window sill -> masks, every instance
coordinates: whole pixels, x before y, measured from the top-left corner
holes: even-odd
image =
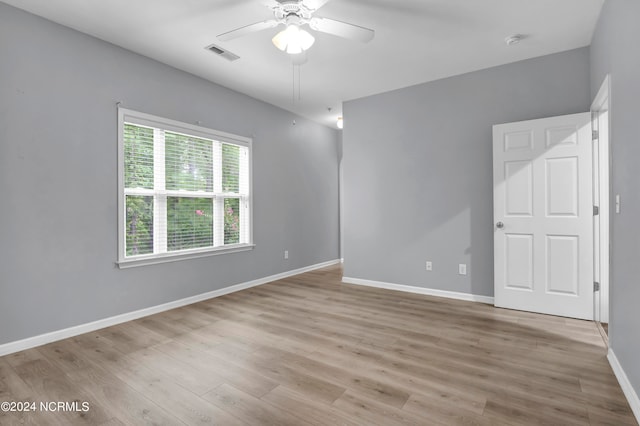
[[[134,267],[151,265],[199,258],[246,251],[252,250],[255,246],[255,244],[240,244],[238,245],[204,250],[175,253],[169,253],[160,255],[146,256],[141,256],[136,258],[121,260],[115,263],[120,269],[124,269]]]

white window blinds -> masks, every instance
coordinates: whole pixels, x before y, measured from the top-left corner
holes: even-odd
[[[251,245],[251,200],[250,167],[251,141],[239,137],[122,109],[120,116],[121,134],[120,148],[121,184],[121,231],[120,263],[132,259],[163,257],[173,254],[198,253]]]

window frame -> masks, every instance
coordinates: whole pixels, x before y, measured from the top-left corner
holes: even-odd
[[[118,259],[117,264],[119,268],[123,268],[177,261],[215,255],[252,250],[255,246],[253,238],[253,181],[252,177],[253,167],[252,139],[200,126],[161,117],[124,108],[118,106]],[[235,244],[190,249],[171,252],[145,254],[133,256],[126,256],[126,202],[125,183],[125,149],[124,131],[125,123],[133,124],[206,139],[219,143],[228,143],[248,148],[248,197],[246,197],[248,204],[248,242]],[[156,192],[155,185],[153,190],[142,190],[153,192],[145,195],[154,196]],[[223,194],[221,199],[227,198]]]

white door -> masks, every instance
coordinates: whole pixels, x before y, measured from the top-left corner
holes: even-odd
[[[493,129],[494,193],[494,244],[495,306],[583,319],[593,319],[593,234],[591,116],[588,112],[571,115],[497,125]]]

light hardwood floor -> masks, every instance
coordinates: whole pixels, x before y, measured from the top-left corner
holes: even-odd
[[[607,353],[595,323],[500,309],[487,305],[341,284],[341,268],[330,267],[0,358],[0,401],[74,401],[90,403],[89,412],[58,412],[0,413],[0,424],[74,425],[211,424],[232,425],[518,425],[637,425],[605,357]]]

